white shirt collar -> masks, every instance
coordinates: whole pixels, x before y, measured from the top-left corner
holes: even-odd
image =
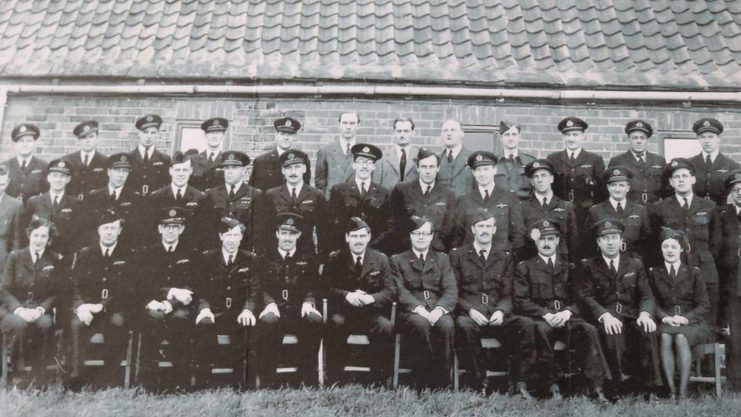
[[[113,254],[117,245],[117,242],[112,245],[113,246],[108,247],[101,244],[99,244],[99,246],[101,250],[101,254],[104,255],[105,255],[106,251],[109,251],[109,254]]]
[[[688,205],[691,206],[693,199],[694,194],[693,193],[689,193],[686,197],[682,197],[677,194],[675,194],[675,197],[681,207],[684,203],[683,199],[686,198]]]
[[[408,164],[409,162],[409,158],[413,157],[410,155],[411,149],[411,145],[409,144],[405,146],[400,146],[397,144],[393,145],[396,147],[397,153],[398,158],[401,158],[401,152],[403,149],[406,153]]]
[[[303,187],[304,183],[305,182],[301,181],[298,186],[293,186],[286,183],[286,187],[287,187],[289,195],[291,194],[291,191],[294,187],[296,191],[296,196],[299,196]]]
[[[546,198],[546,204],[550,204],[551,201],[554,195],[554,194],[551,188],[545,195],[538,194],[537,192],[534,192],[534,195],[539,204],[542,204],[543,198]]]
[[[59,199],[60,203],[64,195],[64,191],[57,193],[54,192],[50,190],[49,192],[50,198],[52,202],[54,201],[55,197]]]
[[[642,161],[646,162],[647,156],[647,152],[645,151],[640,154],[635,153],[631,148],[630,152],[633,157],[637,162],[638,160],[638,156],[639,156],[644,160]]]
[[[281,155],[286,151],[288,150],[285,150],[278,146],[276,146],[276,150],[279,157]]]
[[[618,201],[613,199],[612,197],[608,197],[610,198],[608,199],[613,209],[617,210],[617,207]],[[619,202],[624,210],[626,207],[626,199],[622,200],[624,201]]]
[[[618,253],[616,257],[611,259],[606,257],[603,254],[602,256],[603,260],[604,260],[607,267],[609,268],[610,264],[610,261],[614,261],[614,266],[616,271],[617,270],[619,269],[620,258],[620,254]]]
[[[706,160],[708,155],[710,155],[712,163],[713,162],[714,164],[714,162],[718,156],[720,151],[718,150],[715,151],[709,154],[703,151],[702,152],[702,157],[704,162]]]
[[[120,197],[122,192],[123,186],[122,186],[118,188],[113,188],[109,186],[108,187],[108,194],[111,195],[115,190],[116,198],[118,198]]]
[[[296,250],[297,249],[293,249],[293,250],[289,252],[284,251],[284,250],[279,248],[278,251],[282,258],[284,258],[287,256],[291,257],[295,254]]]
[[[419,259],[420,254],[422,254],[426,262],[428,259],[428,257],[429,249],[424,252],[419,252],[415,249],[412,249],[416,259]]]
[[[173,196],[176,196],[178,190],[181,190],[181,194],[184,196],[186,188],[187,188],[187,184],[181,187],[178,187],[173,184],[175,183],[170,183],[173,194]],[[230,188],[227,188],[227,192],[229,189]]]
[[[172,247],[174,252],[177,248],[179,241],[172,244],[166,244],[163,242],[161,242],[162,245],[166,252],[168,252],[171,246]]]
[[[481,250],[485,250],[486,252],[486,257],[488,258],[492,251],[492,244],[490,244],[488,248],[480,246],[478,242],[474,240],[473,245],[475,250],[477,254],[480,254]]]
[[[567,158],[568,156],[570,158],[573,153],[575,159],[578,158],[582,150],[581,146],[580,148],[575,151],[568,150],[568,149],[566,150],[567,154]]]
[[[547,265],[549,258],[554,266],[556,265],[556,256],[555,254],[550,256],[551,257],[546,257],[539,253],[538,255]]]
[[[31,255],[32,260],[34,260],[34,254],[38,252],[39,258],[37,259],[41,259],[42,258],[45,251],[45,249],[39,250],[40,251],[36,251],[32,250],[29,246],[28,250]]]
[[[428,184],[424,183],[420,178],[419,180],[420,188],[424,194],[426,191],[428,186],[430,187],[430,191],[432,191],[435,187],[435,182],[431,183],[433,184]]]
[[[505,160],[509,160],[509,157],[512,156],[514,160],[515,159],[518,158],[519,154],[519,148],[518,148],[513,151],[508,150],[504,150],[503,153],[503,159]]]
[[[33,156],[33,155],[30,156],[26,158],[24,158],[19,155],[16,156],[20,168],[21,165],[22,166],[24,159],[26,162],[26,166],[28,166]]]
[[[95,152],[95,150],[94,150],[87,152],[83,150],[80,150],[81,158],[82,161],[86,161],[85,160],[86,155],[88,158],[88,164],[91,162],[94,156]]]
[[[493,191],[495,187],[495,183],[493,182],[486,186],[487,187],[477,186],[477,187],[479,191],[482,198],[483,199],[485,195],[485,191],[489,190],[489,194],[490,198],[493,194]]]
[[[365,186],[365,190],[368,191],[370,187],[371,182],[371,178],[369,178],[365,180],[360,180],[359,178],[355,177],[355,182],[359,191],[361,191],[363,187],[362,188],[363,183]]]
[[[366,252],[365,251],[361,254],[359,255],[353,254],[355,253],[350,252],[350,254],[352,258],[352,262],[355,263],[357,258],[360,257],[360,261],[361,265],[363,264]]]
[[[737,214],[741,213],[741,206],[737,206],[739,205],[734,204],[736,214],[739,215]]]
[[[213,154],[215,159],[222,151],[222,147],[220,147],[215,150],[212,150],[208,148],[205,150],[206,154],[206,157],[209,158],[211,154]]]
[[[677,274],[681,265],[681,261],[679,260],[675,261],[677,262],[672,263],[664,262],[667,273],[668,273],[671,271],[671,267],[674,266],[674,269]]]
[[[462,149],[462,144],[460,144],[452,148],[445,148],[444,154],[445,158],[449,152],[450,151],[452,150],[453,154],[453,159],[457,158],[458,155]]]
[[[233,257],[232,260],[233,261],[235,260],[237,255],[238,251],[234,253],[231,254],[227,252],[222,248],[222,254],[224,261],[225,264],[228,264],[229,260],[229,257]]]
[[[235,194],[239,191],[243,183],[242,181],[241,181],[236,184],[231,184],[225,183],[225,185],[227,193],[233,188],[231,187],[235,187],[234,190]],[[183,189],[185,188],[184,186]]]
[[[142,157],[143,159],[145,156],[145,152],[147,151],[145,147],[141,145],[138,145],[138,149],[140,154]],[[149,157],[151,158],[154,149],[154,145],[150,146],[148,151],[149,153]]]
[[[349,144],[350,147],[354,146],[356,142],[356,138],[352,138],[352,140],[348,140],[343,137],[339,137],[340,146],[340,150],[347,155],[347,145]]]

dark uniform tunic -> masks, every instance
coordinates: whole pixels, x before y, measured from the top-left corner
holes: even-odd
[[[560,224],[561,232],[558,250],[559,256],[566,260],[571,261],[579,258],[582,253],[580,250],[584,245],[580,238],[575,212],[572,204],[553,195],[545,208],[540,200],[534,195],[527,200],[521,203],[521,207],[526,234],[529,234],[530,228],[535,222],[545,219]],[[521,258],[528,259],[537,254],[537,249],[533,241],[526,237],[526,241]]]
[[[496,186],[508,190],[516,195],[522,201],[528,200],[531,196],[531,191],[532,187],[529,179],[525,173],[525,167],[536,159],[534,156],[521,152],[519,152],[517,157],[510,159],[504,154],[498,155],[499,161],[497,165],[497,172],[495,178]]]
[[[639,162],[635,157],[633,153],[629,150],[612,158],[609,162],[608,169],[618,166],[624,167],[629,169],[633,175],[630,181],[630,189],[627,195],[628,199],[639,204],[654,203],[667,196],[674,194],[668,184],[668,179],[663,175],[666,164],[665,160],[662,156],[649,152],[644,153],[643,161]]]
[[[495,337],[503,339],[506,350],[514,357],[515,368],[512,377],[513,381],[524,381],[532,379],[536,357],[533,321],[529,318],[513,314],[513,261],[511,255],[505,252],[491,252],[483,261],[472,243],[457,249],[453,249],[450,254],[451,265],[455,274],[458,286],[457,316],[456,321],[461,352],[460,359],[472,366],[478,382],[484,378],[488,367],[481,346],[480,337]],[[500,326],[479,326],[469,315],[470,309],[475,309],[488,319],[497,311],[504,313],[504,323]]]
[[[199,208],[195,215],[195,225],[194,230],[199,238],[196,246],[202,249],[211,249],[219,246],[218,236],[215,232],[223,216],[231,217],[239,221],[247,228],[241,245],[242,249],[254,249],[261,252],[265,246],[261,243],[266,234],[268,218],[263,212],[265,208],[263,200],[264,194],[259,189],[240,182],[239,187],[234,193],[233,197],[230,197],[228,187],[223,183],[206,191],[205,195],[199,203]]]
[[[688,159],[695,166],[695,172],[696,182],[693,188],[695,194],[703,198],[711,200],[719,205],[726,203],[726,198],[728,194],[724,182],[732,170],[741,167],[741,165],[737,162],[720,153],[716,157],[711,165],[707,165],[703,157],[703,152]]]
[[[5,194],[0,197],[0,269],[4,268],[5,263],[8,255],[13,249],[22,247],[19,239],[22,233],[19,229],[22,215],[23,205],[18,199]]]
[[[82,210],[82,203],[75,196],[65,192],[56,206],[53,204],[49,191],[30,198],[26,203],[20,227],[18,228],[19,238],[23,245],[27,245],[29,241],[24,231],[34,216],[50,220],[54,225],[56,231],[50,243],[50,248],[62,255],[71,262],[72,254],[82,247],[83,243],[80,232],[84,218]]]
[[[291,212],[303,216],[301,230],[302,234],[297,243],[298,250],[308,254],[326,254],[326,225],[328,221],[329,214],[327,210],[323,192],[304,183],[295,201],[292,197],[289,188],[286,184],[271,189],[265,192],[265,203],[267,208],[265,214],[261,219],[265,219],[267,230],[276,230],[277,228],[274,222],[277,214],[287,212]],[[277,239],[273,233],[265,244],[269,248],[277,247]],[[316,228],[317,239],[316,244],[313,239],[314,228]]]
[[[646,207],[632,200],[622,201],[623,211],[621,215],[608,200],[589,208],[589,213],[583,224],[583,230],[585,234],[582,241],[589,244],[585,244],[583,254],[589,256],[597,255],[598,249],[596,244],[591,244],[595,240],[589,235],[592,226],[602,220],[613,219],[620,220],[624,227],[622,234],[623,244],[621,248],[621,256],[625,255],[649,262],[648,254],[654,250],[655,243],[651,239],[651,228],[649,215]]]
[[[653,226],[656,230],[661,226],[683,231],[688,239],[689,249],[687,256],[687,266],[700,268],[707,287],[711,306],[706,320],[709,325],[718,324],[720,309],[719,278],[713,255],[710,248],[711,232],[715,226],[716,219],[715,202],[704,199],[695,194],[693,197],[688,212],[683,209],[675,196],[667,197],[655,205]],[[654,259],[662,259],[659,255]]]
[[[661,384],[661,377],[659,365],[657,334],[645,332],[636,322],[641,312],[646,312],[653,316],[655,305],[655,301],[648,282],[644,265],[640,260],[622,254],[615,266],[617,273],[613,273],[601,254],[592,258],[582,260],[577,269],[580,296],[588,311],[587,315],[598,329],[613,381],[620,382],[623,375],[631,375],[638,378],[644,386],[657,386]],[[618,334],[608,335],[599,319],[604,313],[609,313],[623,323],[623,332]]]
[[[572,356],[574,369],[580,369],[591,388],[595,388],[604,385],[606,365],[600,345],[598,333],[595,327],[579,317],[581,309],[577,301],[578,297],[574,282],[575,278],[570,277],[572,265],[557,259],[553,268],[549,268],[548,264],[538,255],[516,265],[514,283],[515,312],[533,319],[535,323],[535,333],[538,367],[541,376],[547,384],[553,384],[561,377],[564,370],[560,368],[554,359],[553,347],[556,341],[563,341],[576,352]],[[567,309],[573,313],[570,319],[563,328],[553,328],[542,317],[548,313],[557,313]]]
[[[190,185],[199,190],[205,191],[211,188],[216,187],[224,183],[223,167],[221,167],[221,152],[215,153],[212,161],[209,160],[207,151],[203,151],[191,157],[191,162],[193,171],[189,181]]]
[[[127,182],[113,201],[108,187],[95,190],[86,197],[83,204],[83,219],[94,219],[99,218],[101,213],[107,210],[114,210],[123,220],[123,231],[118,240],[131,247],[136,239],[146,235],[144,229],[146,222],[146,211],[144,211],[144,200],[140,194],[129,187]],[[97,226],[91,222],[87,222],[83,229],[84,236],[81,245],[86,246],[98,241]]]
[[[331,381],[338,380],[344,366],[352,364],[352,354],[345,341],[350,334],[366,334],[370,340],[373,351],[370,364],[373,380],[378,381],[390,376],[389,369],[392,362],[393,337],[393,325],[390,320],[391,303],[396,296],[396,288],[392,277],[388,257],[381,252],[367,248],[360,269],[356,267],[355,255],[345,248],[330,254],[322,274],[328,297],[328,318],[329,328],[325,345],[327,349],[328,371]],[[355,307],[348,303],[345,298],[348,293],[356,290],[361,290],[372,296],[374,300],[372,304],[361,307]]]
[[[398,184],[391,193],[390,200],[390,214],[392,218],[392,229],[389,234],[389,238],[384,246],[386,254],[400,253],[410,247],[410,240],[408,232],[414,228],[410,223],[412,216],[426,217],[432,222],[434,234],[431,249],[446,253],[450,247],[449,236],[452,223],[450,217],[455,206],[455,197],[453,191],[448,188],[436,185],[431,189],[429,194],[425,196],[425,191],[421,188],[419,180],[415,179],[410,181]]]
[[[317,302],[316,293],[318,289],[318,264],[315,256],[297,251],[287,260],[283,259],[276,246],[261,261],[265,267],[260,272],[260,283],[262,290],[262,305],[276,304],[280,314],[280,318],[271,313],[258,319],[257,342],[260,378],[269,386],[274,375],[276,366],[290,360],[293,366],[297,366],[304,382],[309,383],[316,383],[317,357],[323,318],[312,313],[301,318],[302,305],[306,302],[313,304],[318,311],[322,308]],[[291,334],[297,336],[298,340],[297,352],[287,358],[281,355],[281,345],[284,334]]]
[[[279,155],[277,149],[274,149],[259,156],[254,160],[252,172],[249,181],[249,185],[264,191],[280,186],[285,182],[282,172],[282,166],[279,160]],[[310,184],[311,176],[311,167],[309,159],[305,160],[306,171],[303,177],[304,184]]]
[[[148,163],[144,162],[138,147],[128,153],[132,167],[131,172],[127,180],[127,186],[144,196],[164,186],[170,182],[169,170],[171,157],[154,148],[151,152]]]
[[[160,211],[165,208],[172,207],[178,207],[186,209],[185,231],[181,237],[185,244],[191,247],[196,247],[207,239],[198,232],[209,233],[205,236],[214,235],[213,230],[205,230],[197,217],[202,211],[201,205],[205,197],[205,193],[194,187],[189,185],[185,187],[180,200],[173,193],[172,187],[170,184],[157,190],[151,193],[144,199],[147,211],[147,225],[144,230],[146,230],[149,238],[156,242],[159,238],[157,226]]]
[[[575,161],[571,161],[567,150],[556,152],[548,155],[548,159],[552,162],[555,169],[553,191],[558,197],[573,203],[577,218],[583,218],[591,206],[602,201],[606,198],[606,190],[602,180],[602,176],[604,169],[604,161],[598,154],[582,149]]]
[[[701,343],[708,343],[714,336],[713,328],[707,325],[704,318],[709,307],[709,301],[707,295],[706,287],[702,278],[701,271],[697,268],[690,268],[682,264],[676,273],[676,278],[671,277],[665,266],[649,268],[649,281],[656,299],[656,318],[659,323],[659,333],[684,334],[691,347]],[[690,322],[686,325],[675,327],[661,322],[666,316],[682,315]]]
[[[83,200],[92,191],[99,188],[105,187],[107,182],[107,156],[99,152],[95,151],[87,165],[83,165],[82,156],[81,152],[77,151],[64,156],[64,160],[71,165],[71,179],[66,188],[66,192],[79,200]]]
[[[450,385],[449,377],[453,359],[454,329],[453,313],[457,302],[458,292],[454,274],[447,254],[429,250],[423,264],[411,250],[391,256],[391,271],[398,290],[399,308],[398,313],[401,320],[402,333],[412,341],[406,345],[406,357],[414,359],[415,374],[420,384],[437,387]],[[448,312],[439,319],[433,327],[427,319],[412,311],[419,305],[430,311],[439,306]]]
[[[390,220],[390,208],[389,191],[377,184],[366,180],[365,185],[367,192],[363,195],[360,191],[354,178],[347,182],[333,186],[330,192],[328,216],[332,218],[328,232],[328,246],[327,250],[332,251],[337,250],[347,245],[344,238],[344,230],[351,217],[357,216],[363,219],[371,228],[372,236],[371,247],[378,249],[387,234]]]
[[[245,371],[244,362],[249,340],[245,329],[237,320],[244,309],[250,310],[257,319],[260,312],[259,308],[262,304],[258,269],[262,261],[251,252],[238,251],[231,264],[227,265],[221,248],[206,252],[200,260],[198,267],[200,274],[194,282],[197,302],[196,315],[204,308],[209,308],[215,317],[215,323],[201,322],[197,329],[196,343],[194,347],[196,354],[195,358],[199,372],[197,376],[197,387],[208,388],[213,385],[208,382],[213,378],[211,370],[215,368],[230,368],[236,371],[229,377],[231,385],[241,385],[245,383]],[[230,343],[225,346],[217,344],[218,335],[228,335]],[[250,350],[248,366],[255,367],[254,352]],[[214,349],[226,350],[214,355]]]
[[[5,193],[20,200],[25,203],[27,199],[48,189],[48,185],[46,182],[46,178],[48,163],[33,155],[29,160],[25,169],[21,169],[16,156],[4,162],[8,169],[8,184]]]

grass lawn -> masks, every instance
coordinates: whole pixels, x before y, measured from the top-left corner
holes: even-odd
[[[403,389],[398,391],[374,390],[353,386],[343,388],[263,391],[239,393],[228,391],[211,391],[185,395],[151,396],[128,390],[117,389],[97,392],[65,393],[59,390],[44,392],[13,390],[0,392],[0,417],[28,416],[33,417],[175,416],[277,416],[281,417],[298,416],[306,417],[321,416],[530,416],[558,417],[565,416],[591,417],[665,416],[669,417],[692,416],[723,416],[734,417],[741,414],[741,395],[727,393],[719,401],[708,395],[676,403],[665,400],[652,403],[631,399],[625,399],[608,406],[600,406],[584,398],[577,398],[561,401],[544,400],[527,402],[515,397],[496,395],[486,398],[471,392],[441,392],[416,394],[413,390]]]

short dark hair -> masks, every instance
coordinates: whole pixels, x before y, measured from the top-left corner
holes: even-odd
[[[414,122],[411,118],[403,117],[399,117],[394,120],[392,127],[395,129],[396,124],[399,122],[409,122],[411,125],[412,132],[415,128],[415,124]]]
[[[342,122],[341,121],[342,116],[346,114],[353,114],[356,116],[358,124],[360,124],[360,118],[358,112],[348,111],[346,112],[342,112],[338,117],[338,123]]]
[[[49,230],[50,238],[53,231],[54,227],[52,222],[47,218],[34,215],[31,220],[26,230],[26,236],[30,236],[31,232],[35,230],[40,227],[47,227]]]

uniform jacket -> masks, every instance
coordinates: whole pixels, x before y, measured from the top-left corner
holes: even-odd
[[[120,241],[107,259],[98,244],[81,249],[77,254],[72,273],[74,289],[73,309],[84,303],[103,304],[106,311],[112,312],[133,314],[141,309],[144,297],[139,290],[138,286],[140,282],[137,261],[133,250],[122,246]]]
[[[83,165],[81,152],[77,151],[64,156],[64,160],[68,162],[72,167],[71,174],[71,180],[66,188],[66,192],[77,199],[82,200],[92,191],[99,188],[105,187],[107,182],[107,156],[99,152],[95,151],[92,158],[87,165]]]
[[[447,252],[451,246],[449,240],[453,224],[451,217],[455,208],[455,196],[451,189],[435,184],[429,195],[425,196],[418,179],[414,179],[397,185],[390,194],[390,211],[393,227],[389,234],[390,238],[387,245],[388,253],[398,253],[410,248],[409,232],[412,228],[410,221],[412,216],[427,217],[433,222],[434,234],[431,248],[440,252]]]
[[[85,220],[83,215],[82,202],[73,195],[65,192],[56,208],[54,208],[49,191],[30,198],[26,203],[21,225],[17,230],[20,235],[18,239],[22,245],[27,245],[28,241],[25,230],[34,215],[51,220],[56,229],[56,233],[51,242],[51,248],[58,253],[71,254],[80,248],[82,243],[80,230],[82,226],[81,222]]]
[[[580,240],[579,230],[573,204],[567,201],[561,199],[554,195],[545,208],[542,205],[542,201],[537,200],[535,196],[531,196],[528,200],[522,202],[521,205],[526,236],[523,258],[527,259],[538,254],[534,243],[529,237],[531,226],[536,222],[543,219],[558,222],[561,228],[561,232],[559,246],[559,255],[564,257],[570,261],[578,259],[581,253],[580,248],[585,245]]]
[[[546,157],[553,163],[555,170],[553,188],[554,193],[560,198],[572,202],[575,206],[576,215],[585,214],[589,207],[604,200],[607,196],[605,186],[602,182],[602,176],[604,169],[604,161],[598,154],[582,149],[574,163],[572,164],[566,150],[552,153]]]
[[[716,260],[718,269],[726,273],[737,270],[741,256],[741,220],[737,214],[736,209],[734,204],[729,204],[716,207],[716,219],[711,236],[711,247],[713,255]]]
[[[624,153],[617,155],[611,159],[608,164],[608,169],[613,167],[620,166],[630,169],[633,175],[630,181],[630,189],[626,197],[630,200],[642,204],[649,202],[654,203],[667,196],[674,194],[668,183],[668,179],[663,176],[666,163],[664,157],[654,153],[649,152],[645,152],[645,160],[642,164],[637,161],[632,152],[629,150]]]
[[[144,212],[143,197],[128,186],[128,181],[115,201],[112,200],[107,186],[103,188],[95,190],[86,197],[83,203],[83,215],[85,219],[97,219],[102,211],[112,209],[122,216],[124,223],[124,230],[121,239],[127,239],[146,235],[143,229],[146,225],[146,212]],[[86,222],[86,231],[83,243],[84,246],[97,242],[97,227],[91,222]]]
[[[144,196],[164,186],[170,182],[169,170],[171,157],[167,155],[155,148],[152,153],[146,166],[137,146],[129,154],[132,165],[132,169],[127,181],[127,186],[138,192]]]
[[[637,318],[640,312],[644,311],[654,315],[655,301],[650,288],[643,263],[637,259],[622,255],[617,266],[617,273],[614,277],[601,254],[589,259],[585,259],[580,262],[577,269],[579,292],[581,298],[595,322],[603,314],[608,312],[617,317]]]
[[[190,185],[186,186],[181,199],[177,200],[172,190],[171,184],[169,184],[151,193],[144,198],[147,211],[147,224],[145,228],[149,237],[155,241],[159,240],[159,235],[157,229],[158,221],[161,209],[169,207],[180,207],[186,209],[187,215],[185,235],[200,234],[196,231],[203,228],[203,224],[198,224],[198,219],[194,217],[202,212],[201,206],[206,194]]]
[[[168,252],[161,241],[147,246],[137,253],[137,260],[136,265],[138,278],[140,282],[136,290],[141,296],[142,305],[138,308],[143,309],[151,300],[162,301],[166,300],[170,288],[194,289],[195,281],[203,278],[196,274],[200,262],[195,252],[180,241],[173,252]],[[179,306],[177,299],[167,300],[175,307]]]
[[[331,189],[334,185],[343,183],[354,177],[353,162],[353,154],[341,148],[341,144],[339,139],[333,139],[330,143],[323,146],[317,151],[315,182],[315,187],[325,193],[325,198],[329,198]]]
[[[19,240],[20,235],[19,231],[22,213],[23,205],[19,199],[3,194],[0,198],[0,268],[4,267],[7,256],[13,249],[22,247]]]
[[[204,151],[190,157],[191,161],[193,172],[188,183],[198,190],[204,191],[224,183],[223,169],[220,165],[221,155],[221,151],[214,156],[214,162],[209,162],[208,153]]]
[[[345,297],[348,293],[359,289],[366,292],[374,298],[374,303],[370,306],[376,309],[384,308],[394,300],[396,295],[396,289],[391,272],[388,257],[379,251],[367,248],[363,260],[361,270],[356,270],[354,256],[346,247],[330,254],[325,264],[322,275],[322,280],[327,290],[330,305],[333,311],[341,311],[352,308],[346,301]]]
[[[472,151],[464,147],[462,147],[459,153],[451,163],[448,163],[446,155],[447,149],[444,150],[440,161],[440,169],[437,176],[436,183],[441,186],[447,187],[451,189],[456,197],[463,195],[474,189],[475,181],[471,170],[467,163],[468,157],[471,155]]]
[[[532,186],[529,179],[525,173],[525,168],[528,164],[536,159],[534,156],[522,152],[518,152],[518,156],[512,161],[508,160],[504,153],[498,155],[499,161],[497,165],[497,172],[495,178],[496,186],[506,189],[516,194],[522,202],[530,198]]]
[[[1,290],[3,307],[10,313],[20,307],[30,308],[43,307],[50,315],[55,303],[55,298],[63,294],[67,278],[63,269],[59,264],[60,256],[47,248],[40,259],[34,264],[29,248],[25,248],[12,251],[7,260],[3,273]]]
[[[282,168],[279,159],[278,151],[276,148],[259,156],[254,160],[252,172],[249,181],[249,185],[264,191],[277,187],[283,184],[285,180],[282,174]],[[310,184],[311,176],[311,165],[308,159],[305,162],[307,168],[303,178],[306,185]]]
[[[299,310],[304,302],[313,303],[318,309],[316,295],[319,288],[317,259],[312,255],[296,250],[289,260],[284,260],[279,253],[276,245],[267,254],[266,258],[260,260],[264,267],[260,271],[260,283],[263,293],[263,306],[272,303],[277,304],[281,312],[285,309]]]
[[[573,275],[573,265],[557,258],[552,273],[549,269],[547,263],[537,254],[536,256],[518,263],[515,268],[514,285],[515,313],[537,318],[541,318],[548,313],[555,313],[565,310],[569,310],[575,315],[579,315],[581,310],[578,302],[577,291]]]
[[[301,230],[302,234],[298,242],[298,250],[310,253],[315,253],[320,250],[319,255],[323,254],[326,232],[326,226],[328,222],[328,214],[324,194],[319,190],[304,183],[294,202],[289,190],[285,184],[267,191],[265,195],[267,219],[274,219],[278,213],[289,212],[300,214],[304,218]],[[318,248],[313,244],[313,232],[316,227]],[[277,241],[272,233],[273,242],[266,247],[277,247]],[[275,231],[277,226],[272,222],[268,230]]]
[[[525,231],[520,202],[518,198],[511,192],[495,186],[489,200],[485,202],[478,189],[473,190],[457,199],[454,218],[454,227],[452,241],[452,246],[456,247],[473,241],[473,236],[470,229],[471,224],[470,219],[479,208],[486,209],[495,216],[497,228],[493,242],[494,247],[499,251],[510,251],[516,255],[525,245]]]
[[[724,182],[726,178],[731,171],[740,167],[739,163],[721,153],[720,152],[711,166],[707,166],[701,152],[688,160],[695,166],[695,172],[696,182],[694,186],[694,190],[695,194],[703,198],[708,198],[718,204],[725,204],[727,193]]]
[[[483,263],[473,244],[468,244],[458,249],[453,249],[450,253],[450,262],[456,277],[458,288],[458,294],[457,307],[463,313],[467,313],[472,307],[484,314],[499,310],[508,316],[513,310],[513,262],[512,257],[509,253],[492,250],[488,255],[486,261]]]
[[[242,249],[250,249],[266,235],[266,225],[268,217],[262,212],[265,208],[263,192],[256,188],[246,184],[242,183],[231,199],[226,185],[223,183],[206,191],[204,196],[199,202],[196,208],[194,230],[200,233],[199,246],[205,249],[215,248],[219,243],[216,231],[223,216],[227,216],[237,219],[247,228],[241,245]]]
[[[8,167],[9,175],[9,180],[5,193],[20,200],[25,203],[27,199],[48,189],[48,185],[46,182],[46,178],[48,163],[32,155],[24,171],[21,168],[15,156],[3,162]]]
[[[710,304],[705,283],[699,268],[692,268],[682,264],[677,272],[676,279],[671,278],[664,265],[657,267],[649,268],[649,281],[656,299],[656,317],[659,322],[665,317],[678,314],[687,318],[690,323],[696,323],[704,320],[704,315],[710,310]]]
[[[238,315],[244,309],[250,310],[255,316],[259,313],[257,309],[261,303],[260,275],[258,271],[262,260],[257,258],[253,253],[245,251],[238,251],[231,266],[227,266],[220,248],[205,253],[199,261],[201,272],[194,283],[196,293],[193,298],[198,300],[198,310],[209,308],[214,315],[231,311]]]
[[[354,177],[344,183],[334,185],[330,193],[328,213],[332,220],[328,232],[331,240],[329,250],[336,250],[346,246],[344,229],[351,217],[358,216],[365,220],[371,228],[372,234],[371,246],[377,247],[387,234],[391,217],[389,209],[390,205],[390,192],[376,183],[366,181],[367,192],[362,196]]]
[[[623,203],[623,214],[619,215],[615,209],[608,200],[593,206],[589,210],[587,218],[583,224],[584,235],[583,236],[584,242],[590,242],[594,241],[591,235],[591,228],[593,224],[605,219],[616,219],[621,221],[625,227],[622,236],[624,244],[621,249],[621,253],[634,257],[640,256],[642,257],[649,253],[652,249],[651,245],[656,243],[651,240],[651,228],[649,215],[647,209],[640,204],[632,200],[628,200]],[[589,244],[585,246],[589,255],[596,255],[598,250],[596,245]]]
[[[429,249],[423,266],[412,250],[391,256],[390,262],[391,272],[397,288],[400,307],[406,311],[411,311],[418,306],[422,306],[429,310],[439,306],[452,313],[457,305],[458,291],[454,273],[447,254]]]
[[[418,177],[415,160],[417,153],[417,148],[413,146],[409,146],[403,181],[400,180],[400,175],[399,171],[400,165],[400,155],[397,151],[397,147],[392,145],[383,150],[383,157],[376,163],[376,167],[373,173],[373,181],[379,184],[383,187],[390,190],[394,188],[399,182],[417,181]]]

